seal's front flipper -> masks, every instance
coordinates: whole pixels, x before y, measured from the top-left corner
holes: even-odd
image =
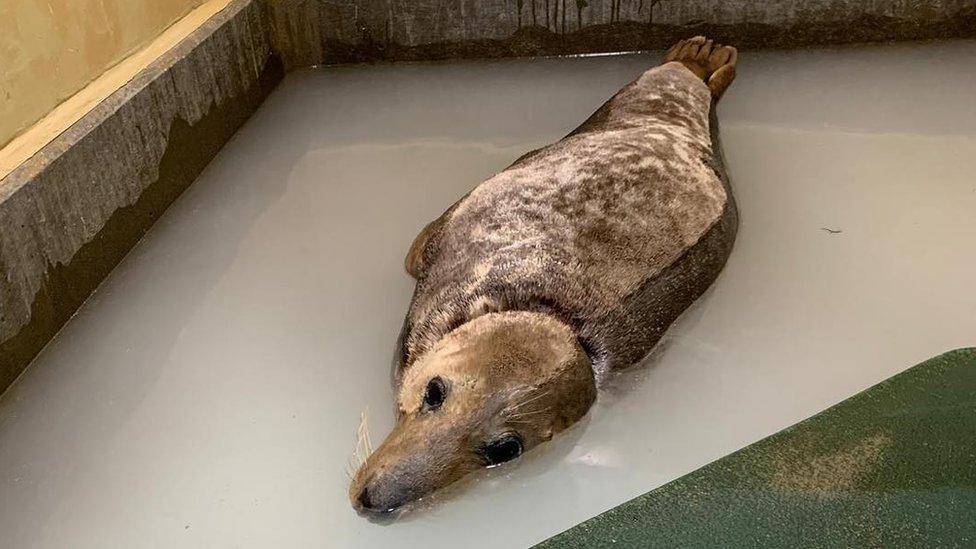
[[[405,269],[413,278],[418,279],[422,278],[426,270],[424,258],[427,247],[432,238],[439,231],[446,214],[428,224],[415,239],[410,248],[405,259]]]
[[[469,192],[451,206],[435,220],[426,225],[411,245],[404,262],[407,273],[418,280],[426,274],[428,257],[431,249],[436,246],[442,229],[449,219],[456,208],[469,196]]]

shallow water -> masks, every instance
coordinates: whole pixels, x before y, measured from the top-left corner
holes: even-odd
[[[742,214],[741,234],[727,268],[711,291],[681,318],[645,365],[614,379],[587,420],[543,449],[461,485],[390,525],[359,518],[347,504],[345,466],[353,450],[360,413],[367,408],[374,441],[381,440],[393,423],[388,364],[413,283],[402,270],[402,258],[417,231],[467,190],[524,152],[564,135],[657,58],[640,56],[317,69],[291,75],[0,401],[0,529],[5,547],[351,547],[355,546],[508,547],[528,545],[798,421],[934,354],[976,342],[976,254],[976,108],[976,41],[945,44],[851,48],[797,53],[745,53],[736,85],[719,108],[727,157]]]

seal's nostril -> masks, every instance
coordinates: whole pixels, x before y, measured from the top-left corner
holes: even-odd
[[[365,509],[372,509],[372,502],[369,494],[368,487],[364,487],[359,495],[357,499],[361,506]]]

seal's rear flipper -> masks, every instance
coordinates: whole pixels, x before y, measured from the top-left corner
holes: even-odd
[[[717,99],[721,97],[734,80],[736,75],[737,51],[734,47],[729,46],[725,46],[718,53],[720,59],[724,58],[726,60],[712,73],[707,82],[713,96]]]
[[[678,42],[665,54],[665,62],[679,62],[707,83],[712,94],[716,99],[720,98],[731,84],[735,77],[737,58],[737,51],[735,47],[716,44],[702,35]]]

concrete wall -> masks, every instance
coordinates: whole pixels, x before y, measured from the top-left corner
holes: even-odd
[[[7,387],[169,205],[194,179],[283,76],[282,65],[272,50],[264,10],[255,0],[235,0],[147,67],[7,176],[0,176],[0,392]]]
[[[57,104],[73,94],[114,64],[155,37],[164,29],[205,0],[16,0],[3,0],[0,4],[0,147],[50,111]]]
[[[976,0],[266,0],[275,29],[276,45],[290,67],[321,63],[391,59],[419,59],[577,53],[659,48],[690,34],[704,32],[743,47],[781,47],[895,39],[976,36]]]

